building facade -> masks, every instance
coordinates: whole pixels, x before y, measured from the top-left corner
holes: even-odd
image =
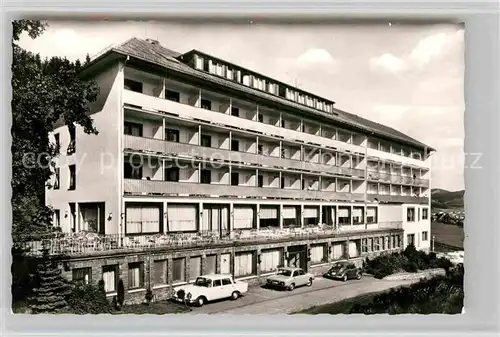
[[[325,99],[244,68],[195,50],[182,54],[164,48],[157,41],[134,38],[99,55],[85,67],[82,76],[95,81],[100,88],[100,97],[90,108],[99,135],[86,135],[80,127],[71,133],[66,126],[56,126],[50,138],[61,147],[61,155],[56,159],[54,180],[46,192],[47,203],[55,209],[54,222],[65,234],[51,249],[70,256],[64,270],[70,279],[87,281],[103,279],[109,295],[115,294],[118,280],[123,280],[130,298],[139,298],[149,286],[160,296],[169,285],[192,281],[197,275],[213,272],[231,273],[237,278],[254,279],[272,272],[280,265],[294,265],[310,269],[341,259],[359,259],[367,255],[403,248],[411,243],[423,250],[430,249],[430,148],[397,131],[335,108],[335,102]]]

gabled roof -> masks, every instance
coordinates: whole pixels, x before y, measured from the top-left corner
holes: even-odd
[[[184,63],[178,60],[183,54],[174,51],[164,47],[159,44],[136,38],[132,38],[117,46],[111,48],[94,59],[83,68],[85,70],[113,53],[134,58],[187,75],[192,76],[198,79],[216,84],[250,95],[258,97],[265,100],[284,105],[297,110],[325,118],[334,122],[351,126],[351,127],[373,135],[394,140],[421,149],[426,149],[431,152],[436,150],[405,134],[387,126],[374,122],[359,116],[339,109],[333,108],[333,113],[327,113],[266,92],[261,91],[227,79],[211,74],[207,72],[195,69]],[[325,99],[327,102],[332,100]]]

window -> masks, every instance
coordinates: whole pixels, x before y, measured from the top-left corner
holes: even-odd
[[[55,169],[55,179],[53,187],[54,190],[58,190],[60,186],[60,168],[58,167],[56,168]]]
[[[166,182],[167,181],[174,182],[178,182],[179,180],[179,168],[177,167],[169,167],[171,168],[166,168],[165,173]]]
[[[69,136],[70,134],[70,140],[69,144],[67,148],[67,154],[69,155],[75,153],[76,149],[76,141],[75,128],[74,126],[70,127],[68,125]]]
[[[366,211],[367,212],[366,217],[367,215],[367,223],[376,223],[377,221],[377,208],[375,207],[368,207]]]
[[[201,135],[201,146],[207,147],[211,147],[211,136],[209,135]]]
[[[55,211],[54,209],[54,221],[53,223],[55,227],[60,227],[60,210],[56,209]]]
[[[232,285],[232,283],[230,279],[226,278],[224,279],[222,279],[222,285]]]
[[[252,275],[254,272],[254,258],[253,253],[238,253],[234,255],[234,276],[236,277],[240,277]]]
[[[263,145],[258,145],[258,154],[262,155],[263,153]]]
[[[75,190],[76,188],[76,166],[74,165],[70,165],[69,168],[69,174],[70,178],[69,183],[69,190]]]
[[[263,175],[258,175],[258,187],[263,187]]]
[[[184,282],[185,280],[185,259],[183,258],[176,258],[178,259],[173,259],[173,268],[172,273],[173,282]]]
[[[180,102],[180,93],[175,91],[167,90],[166,93],[166,99],[171,101]]]
[[[124,132],[126,135],[130,135],[140,137],[144,136],[143,135],[143,128],[142,124],[134,123],[125,121],[124,124]]]
[[[125,79],[124,82],[124,86],[126,90],[134,91],[135,92],[142,93],[143,91],[143,84],[140,82],[129,79]]]
[[[201,183],[204,184],[210,184],[211,182],[211,171],[209,170],[202,170],[201,173]]]
[[[285,121],[282,117],[281,122],[281,127],[284,128],[285,128]]]
[[[300,276],[305,274],[305,272],[301,269],[300,269],[296,271],[297,276]]]
[[[407,244],[410,245],[414,245],[415,243],[415,235],[413,234],[408,234],[407,237]]]
[[[428,208],[423,208],[422,211],[422,220],[427,220],[428,218]]]
[[[214,280],[213,283],[213,287],[217,287],[222,286],[222,280],[218,279],[220,280]]]
[[[280,181],[280,188],[282,188],[282,190],[285,186],[285,178],[282,177]]]
[[[103,275],[104,287],[106,292],[112,292],[116,291],[118,283],[118,265],[106,265],[108,266],[103,266]]]
[[[190,257],[190,261],[189,266],[190,264],[190,280],[196,280],[197,277],[201,276],[202,272],[201,267],[201,257],[199,256],[197,257]]]
[[[158,261],[154,261],[154,271],[153,276],[155,285],[167,284],[167,274],[166,276],[167,267],[166,269],[167,261],[165,260],[156,260]]]
[[[166,141],[177,142],[179,142],[179,130],[173,129],[167,129],[169,128],[165,129],[165,133]]]
[[[211,101],[204,99],[202,99],[201,102],[201,108],[208,110],[211,110]]]
[[[343,208],[339,207],[338,212],[338,223],[341,224],[349,224],[350,226],[351,222],[350,209],[346,208]]]
[[[201,56],[195,55],[195,67],[198,69],[203,69],[203,58],[199,57]]]
[[[407,208],[407,221],[410,222],[414,222],[415,220],[415,210],[412,206],[412,208]]]
[[[258,122],[264,123],[262,122],[264,122],[264,118],[262,114],[259,113],[258,116]]]
[[[234,186],[238,186],[239,184],[239,173],[235,172],[232,172],[231,175],[231,185]]]
[[[203,61],[203,70],[205,71],[209,71],[209,60],[206,58],[204,58]]]
[[[158,233],[161,231],[161,217],[160,215],[162,206],[161,203],[143,203],[133,204],[127,203],[125,209],[125,226],[126,234],[135,234]]]
[[[144,263],[142,262],[137,262],[133,263],[129,263],[128,268],[128,287],[129,289],[133,289],[142,288],[144,285]]]
[[[239,108],[235,107],[232,107],[231,110],[231,115],[234,116],[239,117]]]
[[[90,284],[91,282],[91,267],[86,267],[84,268],[77,268],[72,270],[72,278],[73,282],[81,284]]]
[[[124,178],[127,179],[141,179],[142,177],[142,167],[137,164],[135,164],[128,162],[124,162]]]
[[[60,147],[60,137],[59,133],[55,134],[54,133],[55,145],[58,150]]]
[[[422,234],[422,241],[428,241],[428,233],[427,231],[423,231]]]
[[[239,141],[237,140],[231,140],[231,151],[239,151]]]
[[[205,261],[205,273],[208,274],[215,274],[216,272],[217,259],[217,255],[207,255]]]

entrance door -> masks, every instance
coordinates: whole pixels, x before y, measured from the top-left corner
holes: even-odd
[[[291,252],[290,254],[289,252],[288,266],[291,267],[300,268],[301,253],[299,252]]]
[[[220,269],[221,274],[230,274],[230,254],[221,254],[221,271]]]

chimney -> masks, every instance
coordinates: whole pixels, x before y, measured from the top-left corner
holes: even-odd
[[[152,39],[148,38],[145,40],[150,43],[155,45],[159,45],[159,41],[157,40]]]

